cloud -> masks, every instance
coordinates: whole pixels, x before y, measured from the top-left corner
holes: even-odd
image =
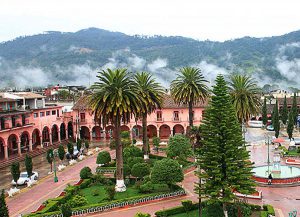
[[[300,48],[300,42],[296,43],[289,43],[281,46],[278,50],[279,51],[275,59],[276,63],[276,67],[282,76],[286,78],[288,82],[293,83],[291,84],[299,83],[300,81],[300,60],[299,58],[289,59],[287,55],[285,54],[288,52],[294,52],[295,50]]]

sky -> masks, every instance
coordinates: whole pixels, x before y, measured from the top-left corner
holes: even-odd
[[[246,36],[257,37],[264,37],[280,35],[293,31],[300,30],[300,1],[296,0],[184,0],[75,0],[0,0],[0,42],[11,40],[19,36],[32,35],[46,31],[55,31],[72,32],[91,27],[95,27],[113,31],[117,31],[132,35],[136,34],[143,35],[185,36],[200,40],[210,40],[223,41]]]

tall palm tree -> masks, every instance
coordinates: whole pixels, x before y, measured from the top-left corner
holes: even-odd
[[[171,94],[176,104],[184,103],[182,104],[188,104],[189,110],[189,124],[191,128],[193,125],[193,105],[201,101],[204,102],[207,97],[208,97],[209,93],[208,94],[207,80],[205,80],[199,68],[189,67],[185,67],[180,69],[180,74],[177,74],[177,78],[176,79],[172,81],[170,89],[171,89]]]
[[[102,120],[104,125],[110,122],[114,124],[115,130],[116,152],[116,164],[117,168],[116,175],[116,191],[125,191],[126,187],[124,183],[123,166],[123,148],[121,143],[120,132],[120,126],[121,120],[125,123],[129,121],[131,114],[138,114],[140,107],[140,100],[136,91],[135,83],[133,82],[132,78],[128,72],[124,69],[118,69],[114,70],[109,69],[98,72],[97,78],[100,80],[94,84],[91,88],[94,92],[89,99],[89,103],[95,115],[95,119]]]
[[[231,76],[230,77],[229,86],[229,90],[232,98],[232,102],[236,110],[238,119],[241,124],[243,123],[247,123],[251,116],[251,115],[255,115],[259,114],[261,105],[261,101],[259,96],[261,92],[261,89],[256,85],[256,81],[250,76],[248,75],[243,75],[235,74]]]
[[[160,108],[161,108],[164,92],[164,90],[160,84],[155,81],[155,80],[150,73],[146,72],[142,72],[140,73],[136,73],[134,77],[134,79],[138,93],[141,99],[141,105],[140,116],[142,117],[142,121],[143,143],[144,160],[150,159],[149,158],[147,139],[147,115],[152,113],[155,109]]]

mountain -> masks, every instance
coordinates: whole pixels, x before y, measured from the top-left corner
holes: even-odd
[[[217,73],[230,73],[234,72],[254,74],[260,84],[269,83],[289,84],[291,86],[297,86],[300,80],[300,30],[280,36],[257,38],[248,37],[222,42],[208,41],[200,41],[189,38],[176,36],[172,37],[156,36],[131,36],[118,32],[112,32],[95,28],[90,28],[74,32],[64,32],[50,31],[36,35],[19,37],[10,41],[0,43],[0,86],[29,86],[46,85],[51,83],[72,84],[88,84],[94,81],[96,72],[102,68],[125,67],[132,71],[141,70],[146,70],[155,74],[167,86],[169,81],[173,79],[176,69],[183,66],[192,65],[199,66],[211,81]]]

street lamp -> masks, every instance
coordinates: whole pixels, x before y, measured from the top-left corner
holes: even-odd
[[[54,181],[55,183],[58,182],[58,178],[56,172],[56,163],[55,159],[57,155],[58,157],[58,150],[56,149],[52,151],[54,152],[50,154],[50,157],[54,158],[53,159],[54,173]]]
[[[270,174],[269,165],[270,165],[270,161],[269,150],[270,140],[269,135],[265,135],[265,143],[268,147],[267,159],[268,171],[268,176]]]

